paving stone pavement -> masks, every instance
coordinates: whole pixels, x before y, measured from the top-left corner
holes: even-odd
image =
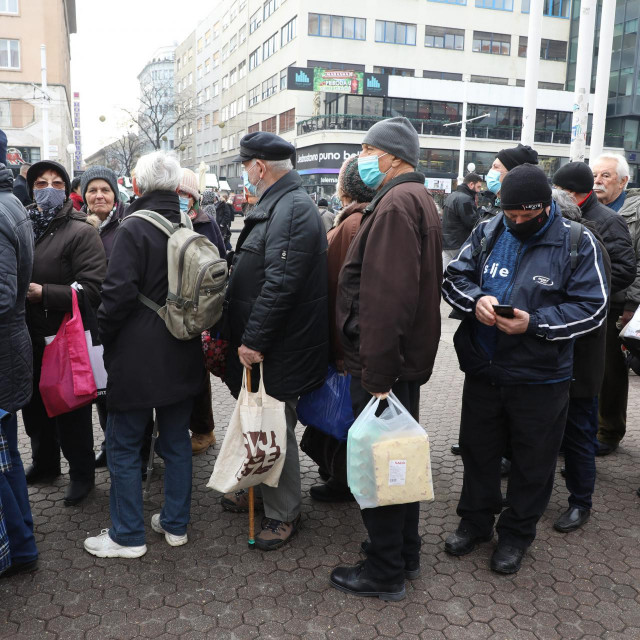
[[[640,379],[632,374],[629,404],[630,431],[616,454],[598,460],[598,476],[593,516],[584,529],[565,536],[552,530],[552,522],[565,507],[567,494],[559,472],[550,505],[538,528],[538,535],[517,576],[500,576],[487,569],[493,542],[463,558],[451,558],[443,552],[443,540],[457,525],[455,510],[462,481],[462,463],[448,451],[457,436],[462,378],[451,342],[452,323],[446,320],[433,379],[422,389],[421,420],[430,433],[436,501],[422,506],[420,528],[423,538],[421,578],[407,584],[407,598],[398,604],[348,596],[329,587],[328,576],[335,565],[359,561],[358,546],[366,535],[356,504],[318,505],[308,497],[308,489],[318,481],[316,469],[306,457],[302,457],[303,516],[301,533],[283,549],[267,553],[247,550],[247,516],[223,512],[216,493],[205,488],[234,403],[224,386],[216,380],[213,393],[218,445],[194,460],[192,519],[187,546],[172,548],[148,526],[148,553],[138,560],[98,559],[83,551],[82,541],[109,525],[109,476],[104,468],[97,472],[97,488],[82,505],[66,509],[63,504],[65,474],[52,485],[30,488],[41,566],[36,573],[0,580],[0,639],[87,640],[142,638],[169,640],[231,640],[262,639],[347,640],[380,638],[402,640],[556,640],[640,640],[640,500],[634,492],[640,484],[640,435],[638,430]],[[151,501],[145,505],[146,522],[160,508],[162,468],[153,480]],[[21,429],[23,458],[28,459],[28,440]],[[97,447],[101,433],[96,419],[94,430]]]

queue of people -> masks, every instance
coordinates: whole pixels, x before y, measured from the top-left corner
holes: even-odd
[[[334,217],[311,201],[291,163],[294,147],[271,132],[250,133],[239,142],[244,186],[253,202],[229,262],[230,272],[222,319],[216,328],[228,343],[224,382],[237,398],[245,368],[254,368],[253,386],[263,383],[267,393],[285,404],[287,451],[278,486],[257,485],[255,506],[264,512],[254,543],[265,552],[288,544],[300,530],[302,494],[296,427],[298,399],[323,384],[329,363],[351,376],[350,395],[355,418],[375,396],[383,412],[391,391],[418,422],[421,386],[430,380],[439,343],[441,295],[463,317],[453,342],[465,377],[459,442],[465,478],[457,510],[460,521],[443,546],[448,554],[462,557],[498,534],[490,568],[504,574],[518,572],[550,498],[558,455],[564,450],[569,507],[553,524],[558,531],[571,532],[588,521],[595,484],[595,462],[608,405],[605,388],[617,341],[610,326],[628,321],[636,308],[640,231],[621,214],[635,206],[635,194],[617,193],[624,169],[616,157],[603,156],[592,166],[572,162],[555,173],[553,192],[532,148],[521,145],[499,152],[487,177],[487,188],[498,197],[490,215],[480,219],[472,201],[482,184],[474,173],[444,209],[460,223],[449,224],[445,253],[438,212],[418,168],[420,148],[417,132],[406,118],[394,117],[374,124],[362,140],[362,153],[342,164],[337,191],[344,208]],[[12,250],[0,253],[15,284],[0,309],[8,309],[0,349],[0,377],[11,377],[11,384],[0,386],[0,407],[12,415],[0,417],[0,445],[7,440],[12,470],[0,473],[0,493],[6,518],[19,523],[9,536],[13,571],[32,569],[38,561],[25,483],[49,482],[60,474],[60,450],[69,463],[70,477],[64,504],[77,505],[93,489],[95,466],[109,467],[111,524],[83,542],[87,553],[101,557],[139,558],[147,551],[141,484],[156,412],[157,452],[164,460],[164,505],[149,524],[171,547],[187,544],[192,484],[192,456],[215,443],[210,379],[204,366],[200,336],[178,341],[156,311],[168,298],[169,260],[165,233],[141,214],[157,215],[173,228],[187,224],[210,241],[222,258],[230,247],[226,202],[199,193],[196,176],[169,154],[154,151],[138,160],[132,185],[138,198],[126,210],[118,199],[117,176],[105,167],[91,167],[80,180],[81,211],[74,211],[70,179],[62,166],[49,160],[33,164],[26,173],[26,186],[35,203],[26,210],[10,193],[10,180],[0,173],[0,227],[12,228]],[[38,387],[43,348],[71,307],[71,285],[78,290],[98,320],[108,378],[106,397],[96,402],[106,441],[94,458],[90,404],[52,419],[46,415]],[[362,509],[367,538],[361,545],[363,560],[355,566],[334,568],[330,585],[352,595],[401,600],[406,582],[420,575],[419,502]],[[354,500],[347,481],[345,445],[307,429],[301,446],[318,464],[322,483],[311,488],[312,499],[326,502]],[[17,448],[17,411],[21,409],[31,443],[32,463],[24,475]],[[250,509],[247,490],[222,495],[221,507],[237,514]],[[30,337],[34,359],[23,358],[14,372],[2,368],[17,352],[27,353]],[[500,489],[502,458],[511,461],[506,499]],[[625,417],[626,398],[616,404],[617,416]]]

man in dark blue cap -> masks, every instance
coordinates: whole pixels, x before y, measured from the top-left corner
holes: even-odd
[[[324,383],[328,364],[327,243],[324,227],[313,202],[303,188],[300,176],[294,171],[291,159],[295,151],[293,146],[278,136],[267,132],[256,132],[243,137],[240,143],[240,155],[233,160],[243,164],[243,182],[249,195],[258,197],[258,202],[248,214],[236,246],[226,300],[229,341],[225,381],[236,398],[240,390],[243,368],[263,363],[265,389],[269,395],[284,402],[287,427],[286,457],[277,488],[259,485],[265,514],[261,532],[255,537],[256,547],[266,551],[281,547],[297,533],[300,519],[301,487],[298,447],[294,429],[297,421],[296,408],[298,397]],[[239,512],[248,510],[248,494],[244,490],[223,496],[221,506],[230,511]],[[254,388],[258,377],[257,369],[253,376]]]

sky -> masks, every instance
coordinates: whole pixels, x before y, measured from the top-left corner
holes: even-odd
[[[210,13],[216,0],[81,0],[76,0],[77,33],[71,35],[71,91],[80,93],[82,147],[85,158],[122,135],[126,129],[127,118],[121,108],[134,109],[137,103],[138,91],[137,75],[159,47],[179,44],[195,29],[197,22]],[[104,115],[104,123],[99,119]]]

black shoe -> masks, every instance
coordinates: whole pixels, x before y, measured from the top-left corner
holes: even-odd
[[[26,481],[28,485],[39,483],[47,483],[51,482],[56,478],[61,475],[61,471],[59,467],[52,469],[46,469],[37,467],[34,465],[30,465],[25,472]]]
[[[338,502],[351,502],[356,500],[353,495],[347,488],[347,491],[334,489],[329,484],[324,484],[320,485],[317,485],[310,488],[310,495],[314,500],[331,503]]]
[[[106,450],[101,450],[95,457],[95,468],[99,468],[106,467],[107,465],[107,457]]]
[[[508,459],[502,456],[501,461],[501,476],[508,476],[511,470],[511,461]]]
[[[409,562],[405,561],[405,565],[404,574],[406,579],[410,580],[414,580],[420,577],[420,564],[419,559],[417,561]],[[360,552],[366,556],[369,547],[371,543],[369,539],[365,539],[360,546]]]
[[[330,583],[334,588],[353,595],[369,597],[377,597],[382,600],[387,601],[399,601],[405,598],[406,593],[404,583],[392,584],[388,584],[372,580],[363,575],[364,571],[364,564],[363,562],[353,567],[338,567],[331,572]]]
[[[613,444],[605,443],[598,441],[598,447],[595,454],[597,456],[605,456],[610,454],[614,452],[618,447],[618,443]]]
[[[493,537],[493,533],[482,536],[475,535],[463,529],[459,529],[448,536],[445,542],[445,551],[449,554],[455,556],[462,556],[471,552],[481,543],[490,541]]]
[[[13,563],[7,570],[0,574],[0,578],[4,578],[21,573],[26,573],[34,571],[38,568],[38,557],[36,559],[28,562],[22,563]]]
[[[490,563],[490,567],[493,571],[504,574],[513,574],[519,571],[525,550],[514,546],[499,543],[491,557]]]
[[[566,478],[566,469],[563,465],[560,469],[560,473],[563,478]]]
[[[461,455],[461,448],[459,444],[459,443],[452,445],[450,449],[452,454],[457,455]]]
[[[590,510],[586,509],[582,509],[575,507],[570,507],[554,522],[553,526],[557,531],[565,533],[573,531],[579,528],[586,523],[590,516]]]
[[[89,493],[94,488],[94,481],[84,480],[71,480],[64,497],[64,502],[65,506],[74,506],[81,502]]]

